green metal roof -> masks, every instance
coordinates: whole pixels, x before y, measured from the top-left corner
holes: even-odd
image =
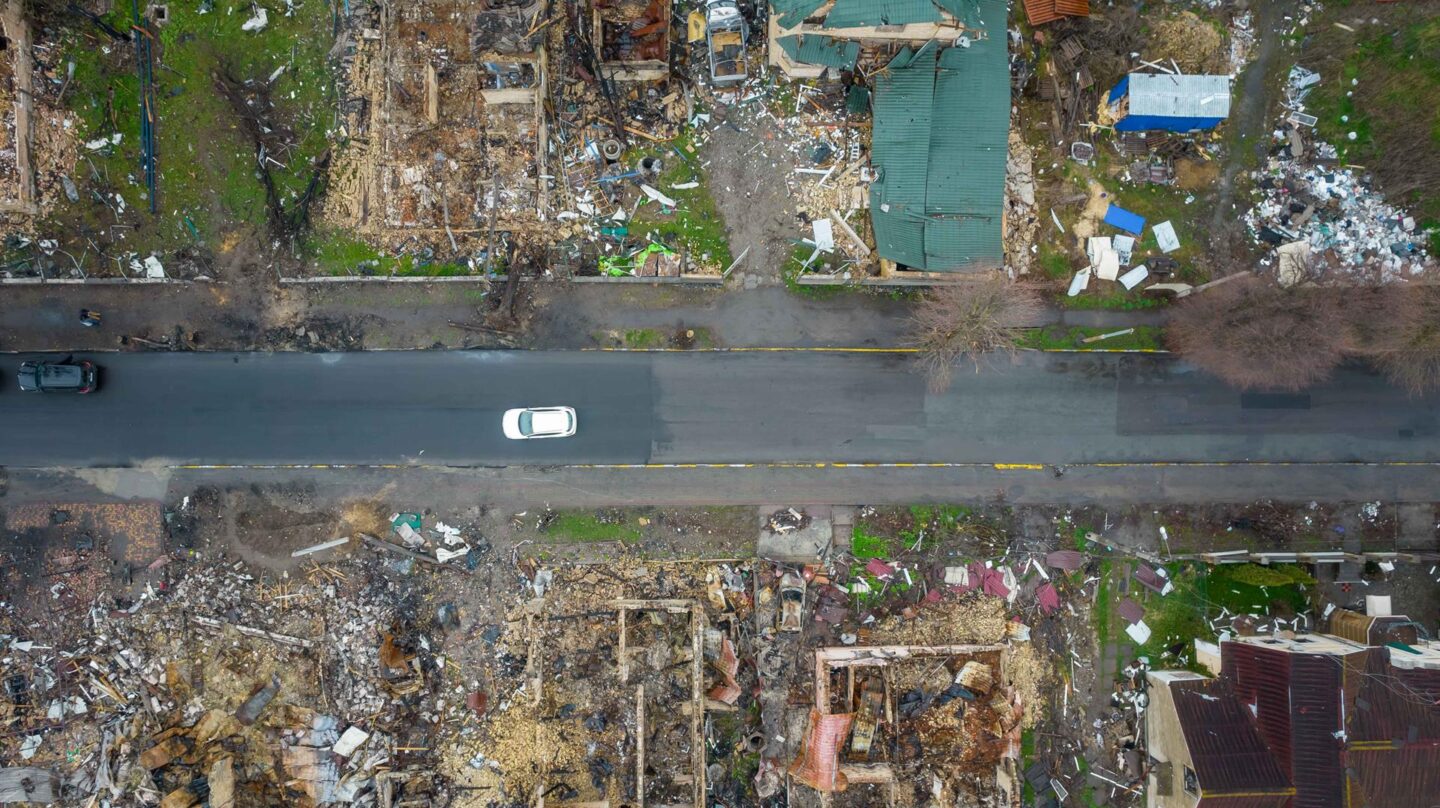
[[[1007,158],[1010,102],[1005,0],[978,0],[980,17],[992,22],[991,36],[971,43],[971,47],[947,49],[937,59],[933,42],[912,56],[903,52],[876,79],[871,162],[881,175],[871,188],[871,214],[880,256],[907,266],[928,271],[973,271],[998,266],[1003,259],[1001,228]]]
[[[770,0],[772,12],[781,28],[790,28],[802,22],[810,15],[823,6],[826,0]]]
[[[825,18],[823,26],[830,29],[933,22],[940,22],[943,18],[940,8],[936,6],[935,0],[836,0],[835,5]]]
[[[804,37],[792,35],[779,38],[777,41],[786,55],[796,62],[847,70],[854,68],[859,54],[859,43],[852,41],[842,41],[831,37],[810,35]]]
[[[979,25],[979,14],[978,10],[979,0],[934,0],[937,4],[955,18],[969,27]],[[1000,27],[1004,26],[1005,21],[1003,17],[998,21]]]

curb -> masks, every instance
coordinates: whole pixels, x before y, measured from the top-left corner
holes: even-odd
[[[1440,468],[1440,461],[1396,461],[1150,461],[1047,464],[1043,463],[919,462],[852,462],[838,461],[783,462],[591,464],[544,464],[545,469],[610,470],[658,470],[793,469],[837,470],[892,469],[970,469],[1009,472],[1053,472],[1056,468],[1064,470],[1158,468]],[[450,471],[461,470],[524,468],[529,466],[452,465],[386,463],[338,463],[334,464],[181,464],[164,466],[173,470],[335,470],[358,469]]]

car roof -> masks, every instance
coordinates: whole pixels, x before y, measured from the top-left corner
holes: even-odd
[[[37,379],[47,383],[80,383],[83,378],[83,370],[79,364],[39,362],[37,363],[27,363]]]
[[[562,411],[532,411],[532,433],[541,433],[562,432],[569,429],[569,414]]]

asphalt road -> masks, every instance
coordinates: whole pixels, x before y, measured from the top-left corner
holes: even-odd
[[[950,391],[932,395],[904,355],[797,353],[368,352],[339,354],[111,354],[91,356],[101,367],[101,390],[89,396],[21,394],[11,380],[22,356],[1,359],[0,465],[20,467],[130,466],[152,464],[400,464],[484,466],[638,463],[942,462],[1070,464],[1144,462],[1440,462],[1440,398],[1412,398],[1363,370],[1347,369],[1328,384],[1300,395],[1240,394],[1164,355],[1024,354],[975,373],[962,369]],[[580,432],[570,439],[518,442],[502,437],[499,416],[506,407],[563,405],[577,408]]]

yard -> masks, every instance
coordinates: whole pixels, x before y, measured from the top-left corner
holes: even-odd
[[[1326,12],[1327,21],[1313,27],[1313,34],[1304,45],[1301,64],[1320,73],[1323,79],[1307,100],[1307,110],[1318,118],[1316,134],[1336,147],[1343,163],[1357,164],[1372,172],[1391,203],[1408,207],[1424,225],[1440,226],[1440,17],[1419,11],[1420,3],[1385,5],[1341,0]],[[1440,252],[1440,234],[1431,233],[1431,250]]]
[[[74,75],[63,101],[77,116],[82,158],[75,169],[78,201],[62,201],[42,229],[78,255],[101,248],[148,253],[192,248],[209,254],[229,252],[245,237],[266,237],[265,224],[285,215],[301,218],[329,147],[334,89],[326,56],[331,43],[335,9],[321,0],[295,0],[288,13],[272,12],[259,30],[242,30],[251,16],[248,5],[240,8],[172,4],[154,39],[156,213],[152,216],[142,168],[140,89],[134,44],[110,38],[98,27],[77,28],[62,59],[74,65]],[[121,33],[133,23],[129,4],[120,4],[103,19]],[[261,156],[255,132],[271,147]]]

